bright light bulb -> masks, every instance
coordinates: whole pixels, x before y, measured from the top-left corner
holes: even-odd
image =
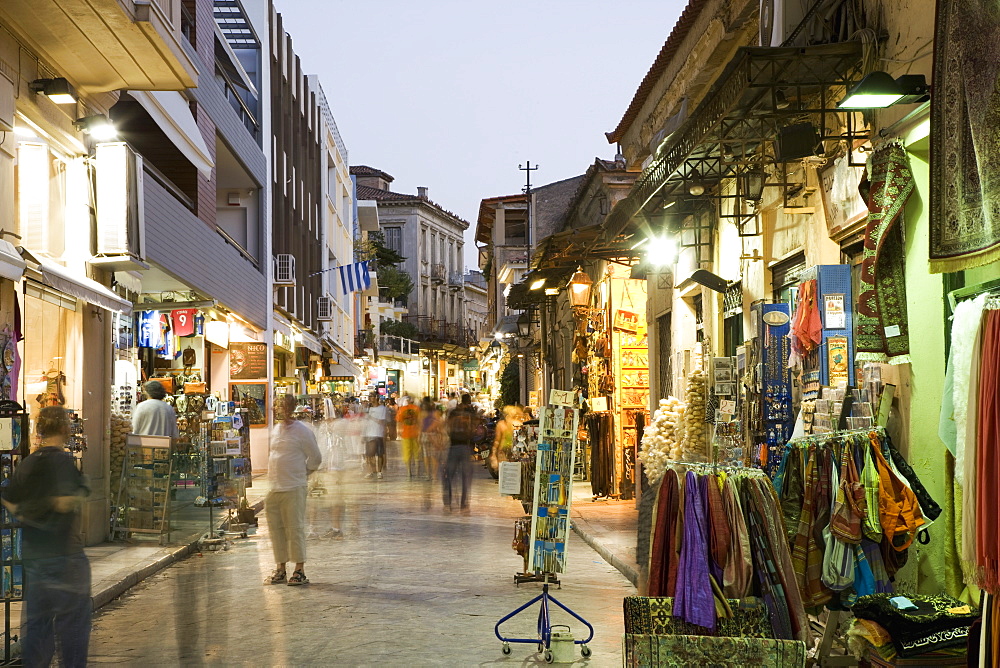
[[[660,267],[669,265],[674,263],[676,252],[676,244],[673,239],[663,236],[652,237],[648,246],[647,257],[650,264]]]
[[[545,284],[546,280],[545,278],[541,278],[532,282],[529,287],[529,290],[537,290],[541,288]]]

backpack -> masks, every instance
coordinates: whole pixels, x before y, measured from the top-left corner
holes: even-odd
[[[467,445],[472,443],[475,437],[478,420],[476,415],[471,411],[459,408],[452,411],[448,419],[448,432],[452,444],[463,444]]]

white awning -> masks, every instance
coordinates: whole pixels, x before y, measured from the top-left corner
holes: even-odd
[[[139,103],[180,151],[206,178],[210,178],[214,161],[187,103],[183,96],[178,91],[129,91],[129,95]]]
[[[65,268],[46,261],[39,261],[40,269],[44,283],[59,291],[105,309],[131,315],[132,309],[132,303],[122,298],[107,287],[89,278],[74,275]]]
[[[321,354],[323,349],[319,340],[311,331],[302,331],[299,335],[301,341],[300,345],[317,354]]]
[[[24,273],[26,266],[25,262],[13,245],[8,241],[0,239],[0,277],[15,281],[20,280]]]

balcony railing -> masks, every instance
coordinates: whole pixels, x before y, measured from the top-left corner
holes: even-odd
[[[528,247],[521,245],[515,246],[496,246],[494,250],[494,261],[496,267],[502,268],[506,265],[526,265],[528,253]]]
[[[448,282],[449,287],[455,289],[459,289],[463,288],[465,283],[464,276],[461,272],[450,272]]]
[[[417,328],[421,341],[429,343],[448,344],[467,347],[478,341],[473,341],[473,334],[463,325],[452,323],[427,316],[408,315],[403,317],[404,322],[412,324]]]
[[[420,346],[419,342],[407,338],[390,335],[380,335],[378,338],[378,350],[380,353],[391,352],[396,352],[409,355],[418,355],[420,351]]]
[[[445,282],[447,276],[446,267],[442,264],[437,263],[430,266],[430,277],[433,283],[441,284]]]

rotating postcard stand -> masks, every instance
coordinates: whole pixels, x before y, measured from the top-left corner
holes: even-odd
[[[502,650],[505,655],[511,653],[510,643],[536,644],[548,664],[556,660],[553,650],[553,639],[561,645],[579,644],[584,657],[590,656],[591,651],[587,645],[593,638],[594,630],[591,624],[549,594],[549,574],[566,573],[566,546],[570,524],[570,511],[579,411],[569,406],[549,405],[541,410],[539,441],[537,449],[533,509],[529,539],[529,566],[534,572],[544,574],[542,593],[502,618],[495,624],[495,635],[503,643]],[[530,638],[505,637],[500,631],[500,626],[538,603],[539,607],[536,630],[538,636]],[[589,635],[584,639],[575,641],[569,633],[553,635],[550,604],[554,604],[587,627]],[[572,660],[558,656],[558,660]]]

